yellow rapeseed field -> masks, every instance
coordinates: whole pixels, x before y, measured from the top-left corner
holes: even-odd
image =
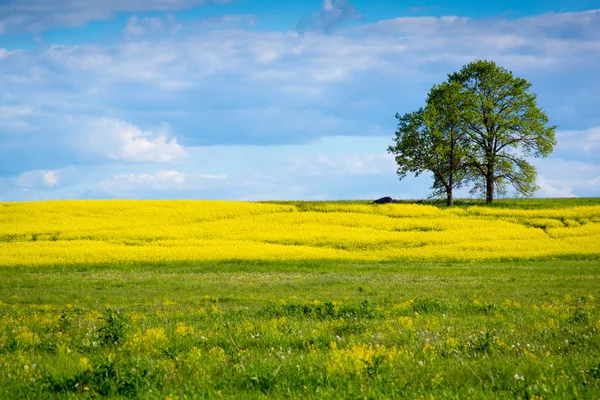
[[[600,206],[571,207],[560,209],[530,210],[477,207],[443,209],[427,205],[317,203],[301,211],[293,205],[217,201],[51,201],[31,203],[0,203],[0,266],[49,266],[87,264],[187,262],[238,260],[414,260],[441,261],[531,259],[546,257],[600,255]]]

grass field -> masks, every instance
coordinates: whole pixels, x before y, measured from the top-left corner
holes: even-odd
[[[175,399],[196,398],[592,398],[600,398],[600,201],[594,199],[571,200],[507,200],[492,208],[465,202],[454,209],[425,205],[404,204],[381,207],[355,203],[320,203],[76,202],[0,203],[0,398],[98,397]]]

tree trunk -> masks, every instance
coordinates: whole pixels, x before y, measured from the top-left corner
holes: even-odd
[[[492,174],[488,174],[486,177],[486,204],[492,204],[494,197],[494,179],[493,172]]]
[[[453,201],[453,197],[452,188],[450,188],[447,192],[447,206],[449,206],[449,207],[454,205]]]
[[[449,206],[449,207],[454,205],[453,200],[453,184],[454,186],[453,178],[453,174],[450,174],[449,180],[449,184],[446,191],[447,193],[447,206]]]

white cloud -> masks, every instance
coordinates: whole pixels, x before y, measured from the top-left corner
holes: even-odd
[[[476,31],[485,38],[491,34],[509,38],[527,37],[539,40],[557,39],[561,41],[582,40],[598,40],[600,36],[596,28],[600,18],[600,9],[580,12],[558,13],[547,13],[510,20],[496,17],[483,19],[455,16],[427,17],[399,17],[353,28],[354,31],[378,34],[380,33],[411,36],[436,36],[446,39],[469,35]],[[523,44],[522,40],[518,39],[516,44]],[[480,38],[473,37],[474,42]],[[445,36],[438,35],[443,32]],[[505,47],[502,42],[500,47]]]
[[[4,106],[0,105],[0,131],[5,131],[14,133],[24,131],[28,129],[29,125],[27,121],[27,118],[35,114],[32,108],[25,106]]]
[[[404,17],[355,28],[350,33],[367,33],[366,37],[329,36],[242,30],[219,30],[173,38],[163,36],[156,40],[133,41],[108,45],[52,46],[42,55],[54,65],[66,67],[70,73],[86,75],[81,83],[90,84],[117,85],[123,82],[136,82],[163,89],[199,86],[212,77],[223,75],[275,84],[301,85],[310,89],[328,83],[349,82],[362,73],[408,82],[430,81],[431,65],[436,65],[437,79],[458,66],[477,58],[491,58],[508,67],[548,74],[560,68],[591,66],[596,62],[594,54],[600,51],[600,38],[592,30],[578,29],[578,37],[556,35],[554,31],[568,23],[588,25],[600,18],[598,13],[551,14],[516,20],[480,20],[458,17]],[[178,25],[176,21],[158,17],[142,18],[132,17],[126,29],[132,38],[142,37],[150,30],[167,30]],[[252,16],[223,16],[216,26],[231,19],[240,20]],[[172,83],[185,81],[186,85],[177,86]]]
[[[361,175],[375,175],[391,171],[395,171],[395,165],[394,156],[387,154],[339,154],[335,155],[319,155],[308,157],[296,157],[285,160],[282,168],[278,168],[279,171],[290,171],[295,174],[309,176]]]
[[[176,138],[172,138],[168,126],[161,126],[154,130],[143,130],[131,123],[116,119],[103,118],[103,119],[84,120],[74,121],[80,123],[79,134],[75,139],[75,145],[83,152],[111,160],[139,163],[139,162],[166,163],[176,162],[188,156],[188,152],[178,143]]]
[[[127,24],[123,30],[125,37],[132,40],[155,38],[167,36],[173,36],[183,30],[188,34],[201,32],[214,29],[232,29],[256,25],[256,16],[252,14],[232,14],[213,16],[204,19],[178,20],[174,14],[168,14],[164,17],[156,16],[141,18],[135,15],[130,17]]]
[[[232,186],[228,192],[236,194],[227,198],[238,198],[242,200],[297,199],[360,199],[376,198],[391,194],[395,197],[400,197],[398,190],[407,184],[399,184],[395,173],[396,169],[393,157],[387,154],[365,154],[357,153],[351,154],[336,152],[334,147],[329,154],[321,154],[313,156],[303,156],[289,157],[266,163],[231,177]],[[344,141],[360,143],[359,138],[337,137],[331,140],[341,147]],[[306,146],[317,151],[319,144]],[[413,182],[412,178],[408,178],[406,182]]]
[[[165,17],[156,16],[144,18],[140,18],[134,15],[130,17],[127,25],[124,29],[124,33],[126,37],[134,39],[149,35],[162,34],[174,35],[182,28],[182,24],[178,22],[175,16],[170,14]]]
[[[539,187],[539,190],[535,193],[536,197],[550,198],[565,197],[577,197],[573,192],[573,187],[570,185],[566,186],[564,181],[554,181],[548,180],[543,176],[538,176],[536,183]]]
[[[170,11],[180,10],[207,3],[226,3],[233,0],[103,0],[99,1],[77,0],[10,0],[0,6],[0,33],[42,32],[55,27],[75,27],[82,26],[89,22],[98,20],[107,19],[119,12]]]
[[[538,176],[537,183],[540,189],[535,195],[539,197],[583,197],[596,196],[600,195],[598,189],[600,186],[600,164],[591,162],[575,161],[564,160],[559,158],[547,158],[533,161],[538,170]]]
[[[55,171],[45,171],[42,176],[43,180],[43,185],[46,187],[51,187],[56,186],[58,182],[58,178]]]
[[[557,149],[562,151],[581,152],[585,154],[590,154],[596,157],[600,154],[600,126],[596,127],[593,127],[586,130],[574,131],[559,131],[557,134]]]
[[[129,37],[137,37],[142,36],[146,33],[146,29],[140,21],[137,16],[131,16],[128,23],[124,30],[125,35]],[[146,19],[141,22],[150,21],[152,19]]]
[[[212,186],[211,181],[222,181],[227,180],[227,176],[223,174],[216,175],[208,174],[191,174],[183,173],[173,170],[165,170],[152,173],[143,173],[121,174],[116,175],[110,179],[100,182],[100,190],[112,193],[131,193],[132,191],[157,190],[181,190],[188,191],[201,190]]]
[[[299,32],[303,33],[307,31],[315,31],[319,32],[330,33],[340,25],[348,21],[359,20],[361,17],[356,8],[351,3],[349,0],[324,0],[322,10],[308,18],[303,19],[299,24],[297,28]]]
[[[10,51],[3,48],[0,48],[0,60],[2,60],[10,55],[15,53],[15,51]],[[2,32],[2,27],[0,24],[0,35]]]
[[[583,179],[579,177],[567,180],[549,179],[542,175],[538,176],[537,184],[541,188],[536,194],[537,197],[599,197],[598,187],[600,187],[600,173],[597,177],[588,179]]]
[[[19,118],[33,114],[33,110],[29,107],[17,106],[0,106],[0,119],[9,120]]]
[[[50,189],[56,187],[59,183],[59,172],[54,170],[38,170],[34,171],[28,171],[10,179],[12,186],[23,189]]]
[[[403,17],[387,20],[383,20],[373,24],[354,27],[352,31],[380,36],[381,34],[388,35],[390,41],[401,40],[411,51],[426,57],[440,57],[462,61],[466,55],[469,62],[475,56],[479,58],[491,58],[511,68],[536,69],[580,64],[582,59],[591,60],[592,54],[597,53],[600,48],[600,36],[596,27],[600,24],[600,9],[585,12],[550,14],[544,14],[512,20],[499,18],[479,19],[452,16],[434,17]]]

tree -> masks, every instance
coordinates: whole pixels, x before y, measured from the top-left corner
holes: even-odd
[[[556,126],[548,124],[548,116],[536,105],[536,95],[530,92],[531,84],[524,79],[514,77],[512,73],[490,61],[478,60],[463,67],[459,72],[451,74],[446,82],[434,86],[428,95],[425,107],[415,112],[396,117],[399,121],[393,146],[388,146],[388,152],[395,154],[400,180],[410,173],[418,176],[425,171],[433,172],[434,182],[432,186],[434,196],[446,193],[447,205],[453,205],[453,190],[469,183],[473,183],[472,191],[484,193],[488,204],[492,203],[496,193],[505,193],[508,185],[512,185],[518,195],[531,196],[535,191],[536,168],[527,161],[527,157],[544,157],[551,153],[556,143],[555,136]]]
[[[524,79],[515,77],[512,73],[490,61],[478,60],[465,66],[457,73],[449,75],[449,82],[461,84],[461,126],[470,141],[469,151],[465,153],[475,185],[474,189],[485,192],[486,203],[493,203],[494,193],[504,193],[507,184],[511,184],[519,195],[531,196],[538,189],[535,184],[536,172],[535,167],[528,163],[525,156],[544,157],[551,153],[556,143],[555,136],[556,125],[548,126],[548,116],[536,105],[536,95],[530,92],[531,84]]]
[[[453,82],[434,86],[428,97],[426,107],[414,112],[403,115],[395,114],[399,122],[394,146],[388,146],[388,152],[394,154],[398,166],[397,173],[402,180],[409,172],[417,176],[426,171],[433,172],[434,181],[432,188],[434,196],[445,193],[448,207],[453,205],[453,190],[462,186],[469,176],[465,162],[466,136],[462,128],[460,116],[461,100],[461,85]]]

